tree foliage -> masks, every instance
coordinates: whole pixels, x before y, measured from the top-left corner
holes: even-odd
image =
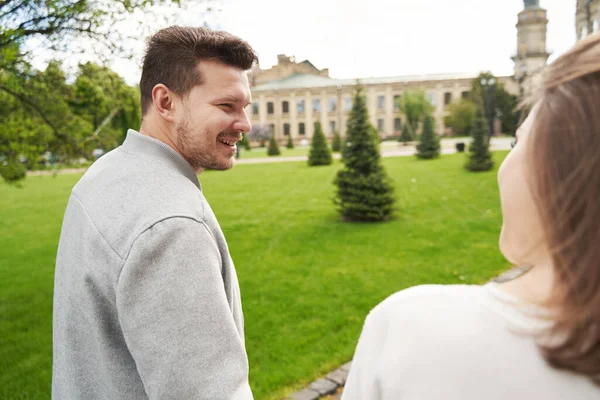
[[[269,145],[267,151],[267,155],[270,156],[278,156],[281,154],[278,143],[277,142],[273,135],[269,141]]]
[[[424,118],[423,125],[423,131],[420,137],[419,143],[417,145],[417,150],[416,157],[423,159],[431,159],[439,157],[440,153],[440,143],[439,138],[436,134],[434,128],[434,120],[432,116],[429,115]]]
[[[453,135],[462,136],[469,136],[475,120],[476,106],[470,99],[461,99],[458,101],[453,102],[447,106],[448,114],[444,118],[444,126],[452,129]]]
[[[423,91],[409,91],[404,93],[400,101],[400,110],[404,115],[406,120],[405,125],[408,124],[412,136],[416,137],[419,126],[424,117],[431,114],[433,110],[433,106],[429,101]]]
[[[473,139],[469,149],[469,153],[468,160],[465,166],[466,169],[473,172],[486,171],[492,169],[494,164],[493,161],[492,156],[489,150],[489,142],[487,136],[487,131],[485,125],[485,119],[480,109],[477,110],[475,124],[472,133]]]
[[[341,136],[338,131],[334,131],[332,143],[332,151],[335,152],[341,152],[342,148],[342,140]]]
[[[332,157],[331,152],[328,145],[327,140],[321,128],[321,124],[317,122],[315,125],[315,130],[312,138],[310,150],[309,149],[308,164],[309,166],[313,166],[330,165],[332,162]]]
[[[89,63],[79,67],[76,82],[70,83],[59,61],[50,62],[44,71],[35,70],[30,63],[34,54],[29,43],[36,42],[35,52],[39,49],[71,56],[76,53],[93,51],[107,60],[125,51],[126,37],[113,28],[116,24],[135,12],[144,10],[153,5],[171,3],[180,4],[180,0],[0,0],[0,103],[2,110],[0,114],[0,162],[4,170],[21,170],[14,166],[25,164],[30,168],[34,167],[43,152],[50,151],[63,160],[89,156],[89,149],[98,146],[108,150],[122,139],[125,129],[139,124],[139,95],[137,89],[126,85],[118,75],[107,68]]]
[[[482,72],[479,76],[472,81],[471,99],[476,106],[482,109],[486,132],[489,124],[488,118],[499,118],[501,122],[501,128],[503,133],[511,135],[515,134],[520,116],[516,108],[518,104],[518,100],[517,96],[508,93],[501,82],[490,72]],[[491,80],[494,84],[483,86],[481,81],[488,82]]]
[[[362,89],[358,86],[354,99],[353,106],[348,118],[345,143],[342,152],[342,161],[344,166],[337,174],[334,182],[337,187],[334,202],[344,221],[384,221],[391,217],[395,208],[394,187],[381,162],[381,156],[379,150],[377,133],[375,129],[370,123],[365,99],[362,93]]]

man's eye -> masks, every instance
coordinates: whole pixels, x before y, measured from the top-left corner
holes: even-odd
[[[514,148],[516,146],[517,142],[517,138],[516,137],[512,140],[511,144],[511,148]]]
[[[219,105],[225,108],[232,109],[233,109],[233,105],[228,103],[223,103],[225,104],[221,104]]]

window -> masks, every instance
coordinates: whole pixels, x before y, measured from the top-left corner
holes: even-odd
[[[305,133],[305,124],[303,123],[299,123],[298,128],[299,135],[304,135]]]
[[[352,99],[350,96],[346,96],[344,100],[344,111],[350,111],[352,108]]]
[[[431,105],[435,107],[436,105],[436,99],[435,92],[428,92],[427,94],[427,98]]]
[[[283,126],[284,135],[287,136],[291,135],[290,134],[290,124],[288,123],[284,123]]]
[[[287,101],[283,101],[282,104],[282,112],[285,113],[289,113],[289,102]]]
[[[382,133],[384,130],[384,121],[383,119],[379,119],[377,120],[378,132]]]
[[[470,97],[470,92],[468,91],[464,91],[461,93],[461,97],[464,99],[469,99]]]
[[[330,127],[329,131],[330,133],[334,133],[336,129],[336,122],[334,121],[330,121],[329,124],[329,129]]]
[[[395,118],[394,121],[394,131],[398,132],[401,131],[402,127],[402,123],[401,118]]]
[[[447,91],[444,95],[444,103],[445,105],[449,105],[452,101],[452,93],[448,92]]]
[[[258,115],[259,113],[259,103],[257,102],[253,102],[252,105],[252,112],[254,115]]]
[[[377,108],[379,109],[383,109],[385,105],[385,96],[380,95],[380,96],[377,97]]]
[[[320,99],[313,99],[313,111],[315,112],[319,112],[320,110]]]
[[[328,104],[328,112],[335,112],[336,110],[336,99],[334,98],[330,98]]]
[[[300,113],[304,113],[305,111],[305,105],[304,100],[298,100],[297,103],[297,112]]]
[[[267,113],[269,114],[273,114],[274,112],[274,106],[273,102],[268,102],[267,105]]]
[[[401,96],[399,95],[395,95],[394,98],[394,109],[395,111],[399,111],[400,110],[400,106]]]

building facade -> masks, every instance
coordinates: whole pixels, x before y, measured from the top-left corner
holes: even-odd
[[[577,36],[577,40],[581,40],[590,34],[596,33],[600,31],[600,0],[576,0],[575,24]]]
[[[344,137],[349,112],[352,106],[352,100],[357,83],[363,87],[372,124],[383,139],[399,135],[405,120],[399,109],[400,98],[408,91],[423,91],[434,108],[435,129],[438,134],[450,133],[443,124],[450,103],[469,96],[473,80],[479,74],[441,74],[352,79],[332,79],[327,68],[320,70],[307,60],[298,63],[293,57],[278,55],[278,64],[267,70],[255,69],[249,75],[252,87],[253,101],[248,110],[253,126],[270,130],[278,140],[283,141],[290,137],[294,140],[310,139],[314,132],[315,123],[320,123],[327,137],[337,131]],[[539,71],[546,65],[549,55],[546,49],[546,27],[548,22],[546,11],[539,6],[539,0],[524,0],[524,8],[517,16],[517,51],[513,59],[515,67],[513,76],[501,76],[496,78],[510,94],[523,95],[530,90]],[[577,21],[579,21],[580,5],[588,0],[584,0],[577,3]],[[595,11],[600,0],[593,0],[594,6],[591,12]]]
[[[293,140],[310,139],[314,132],[315,123],[319,122],[326,136],[331,136],[336,131],[344,136],[349,112],[352,107],[352,101],[357,83],[363,87],[372,124],[383,138],[399,135],[404,121],[399,108],[400,99],[406,91],[423,90],[434,108],[434,114],[438,133],[444,133],[443,119],[450,103],[459,99],[469,96],[475,74],[448,74],[409,76],[340,80],[321,75],[293,72],[290,76],[256,85],[252,88],[253,102],[249,111],[253,125],[268,127],[279,141],[291,136]],[[512,77],[498,77],[509,91],[516,92],[517,88]]]
[[[524,9],[518,14],[517,29],[517,54],[512,58],[514,62],[514,78],[518,83],[520,96],[526,95],[530,93],[536,83],[535,78],[539,76],[539,72],[547,65],[547,61],[550,55],[547,50],[546,43],[547,23],[548,25],[547,11],[539,6],[539,0],[524,0]]]

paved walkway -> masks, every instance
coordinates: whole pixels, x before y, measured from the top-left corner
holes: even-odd
[[[404,146],[396,142],[383,142],[381,148],[382,157],[413,156],[416,152],[415,144],[411,144]],[[308,156],[293,156],[291,157],[273,157],[240,159],[236,160],[236,164],[251,164],[272,163],[291,162],[306,161]],[[455,143],[462,142],[466,143],[470,142],[470,138],[452,138],[448,139],[443,139],[441,143],[442,147],[441,154],[451,154],[456,153]],[[512,138],[500,137],[502,138],[492,138],[490,150],[494,151],[505,150],[509,150],[511,147]],[[57,174],[85,173],[86,168],[75,168],[73,169],[60,169],[56,170]],[[27,176],[53,175],[53,171],[44,170],[42,171],[29,171]],[[333,154],[334,159],[339,159],[342,157],[338,152]]]

